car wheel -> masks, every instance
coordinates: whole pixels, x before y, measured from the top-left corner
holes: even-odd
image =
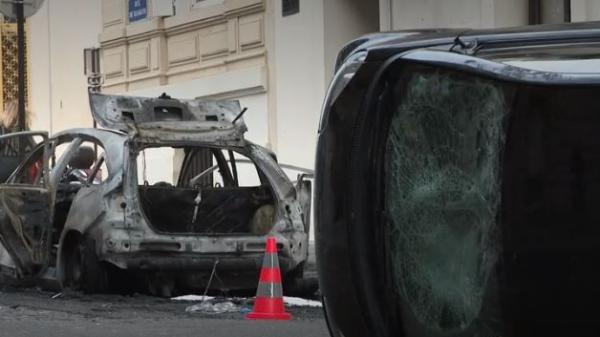
[[[322,295],[321,297],[320,295],[320,300],[322,304],[323,313],[325,320],[326,325],[330,336],[336,336],[339,334],[334,334],[333,326],[332,325],[328,316],[328,310],[327,312],[326,302]]]
[[[303,278],[304,270],[304,263],[300,263],[297,267],[286,273],[285,277],[283,280],[284,285],[287,284],[291,285],[295,283]]]
[[[312,280],[306,279],[304,277],[304,271],[305,265],[302,263],[292,270],[285,274],[283,281],[284,293],[295,296],[310,297],[317,292],[318,288],[318,283],[316,279]]]
[[[88,238],[83,240],[80,240],[78,244],[74,246],[67,258],[66,265],[66,285],[74,289],[81,290],[85,293],[105,293],[110,290],[109,286],[108,267],[106,264],[98,260],[95,250],[95,241]]]

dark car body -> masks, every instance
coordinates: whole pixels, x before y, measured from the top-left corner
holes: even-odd
[[[595,266],[600,256],[600,234],[596,212],[600,185],[600,116],[600,22],[487,30],[440,30],[399,32],[376,34],[353,41],[339,53],[337,71],[325,100],[319,134],[316,168],[316,243],[320,285],[332,337],[374,336],[597,336],[600,332],[596,322],[600,275]]]

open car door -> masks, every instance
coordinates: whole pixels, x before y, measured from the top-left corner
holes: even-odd
[[[44,271],[48,265],[51,249],[52,220],[51,195],[48,184],[49,163],[48,135],[44,132],[17,132],[0,137],[0,147],[9,144],[28,144],[22,148],[30,151],[23,154],[21,162],[16,169],[6,181],[0,184],[0,241],[13,260],[17,277],[33,277]],[[42,141],[38,143],[34,142],[34,137],[41,137]]]

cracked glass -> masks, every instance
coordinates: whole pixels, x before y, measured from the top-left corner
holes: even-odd
[[[404,315],[429,332],[463,331],[478,323],[495,265],[499,255],[500,239],[497,219],[500,203],[500,152],[505,139],[503,123],[507,108],[504,90],[500,84],[480,78],[441,70],[425,70],[411,73],[396,83],[393,96],[398,98],[394,104],[386,147],[385,182],[385,211],[388,218],[387,235],[393,281]],[[431,335],[414,332],[408,335]]]

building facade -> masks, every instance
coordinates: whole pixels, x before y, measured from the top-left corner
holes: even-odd
[[[33,127],[55,132],[72,127],[92,126],[87,97],[86,79],[83,74],[83,48],[95,46],[101,47],[104,92],[131,95],[157,96],[164,92],[177,98],[223,99],[239,99],[248,110],[244,117],[249,127],[248,139],[276,151],[281,162],[309,168],[313,166],[317,127],[322,99],[332,75],[337,52],[347,41],[370,32],[417,28],[450,27],[490,28],[542,23],[592,20],[600,17],[600,4],[593,0],[461,0],[442,1],[432,0],[84,0],[78,1],[48,0],[37,14],[28,20],[31,94],[30,107],[34,114]],[[172,165],[156,165],[159,174],[174,175]],[[171,163],[178,160],[173,152]]]
[[[292,1],[248,0],[177,0],[171,8],[164,7],[161,0],[146,0],[147,16],[131,21],[129,2],[122,0],[104,0],[102,10],[102,31],[100,41],[105,79],[104,92],[156,96],[164,91],[173,97],[211,99],[239,99],[248,110],[245,116],[249,129],[248,138],[277,152],[282,162],[312,168],[316,129],[322,99],[332,72],[336,54],[346,41],[366,33],[378,30],[378,9],[364,1],[355,0],[299,1],[294,5]]]

